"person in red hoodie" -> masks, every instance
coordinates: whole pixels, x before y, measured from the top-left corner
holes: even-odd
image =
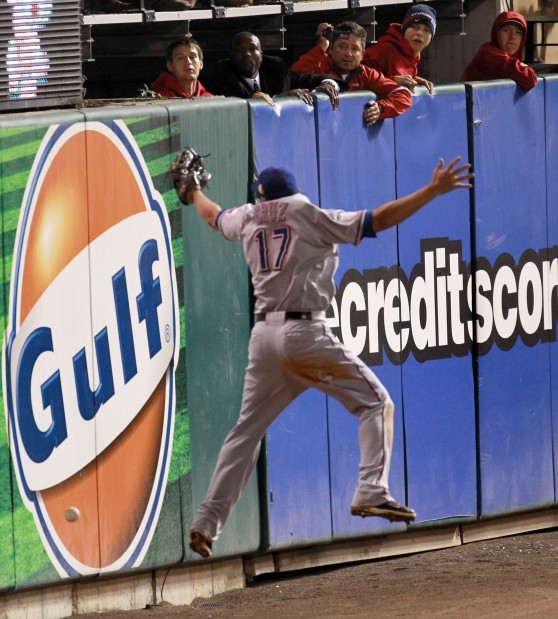
[[[184,37],[171,42],[166,49],[166,69],[161,72],[154,82],[150,85],[150,89],[163,97],[172,98],[208,97],[213,95],[206,91],[199,80],[199,75],[203,65],[203,53],[201,47],[193,38]]]
[[[349,91],[371,90],[379,100],[368,102],[363,115],[365,124],[369,126],[381,120],[398,116],[411,107],[412,99],[409,90],[389,79],[376,70],[361,64],[366,42],[366,30],[355,22],[346,21],[338,24],[329,34],[326,29],[327,24],[320,24],[317,33],[318,42],[310,51],[300,57],[291,67],[291,71],[303,73],[326,74],[342,80],[347,84]]]
[[[482,44],[460,78],[460,82],[477,81],[484,81],[498,79],[510,79],[516,82],[522,90],[529,91],[537,85],[537,76],[534,70],[522,62],[527,30],[527,25],[524,17],[519,13],[511,11],[504,11],[497,16],[493,24],[491,32],[491,41]]]
[[[418,76],[418,66],[421,59],[421,53],[431,42],[436,30],[436,13],[434,9],[424,4],[415,4],[410,7],[401,24],[395,23],[390,24],[389,28],[376,44],[369,46],[364,53],[362,64],[379,71],[397,83],[408,88],[413,93],[417,84],[426,87],[431,95],[433,91],[433,85],[431,81]]]

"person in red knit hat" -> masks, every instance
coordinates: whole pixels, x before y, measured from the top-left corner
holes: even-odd
[[[529,91],[537,85],[537,76],[534,70],[522,62],[526,39],[527,27],[525,18],[519,13],[511,11],[504,11],[497,16],[492,26],[490,42],[483,43],[461,76],[460,82],[477,81],[484,81],[498,79],[510,79],[516,82],[522,90]]]
[[[424,4],[415,4],[410,7],[401,24],[395,23],[390,24],[389,28],[376,44],[369,46],[364,53],[362,64],[378,71],[413,92],[416,85],[425,86],[431,95],[433,91],[433,82],[418,76],[418,66],[421,59],[421,53],[431,42],[436,30],[436,13],[433,8]]]
[[[163,97],[172,98],[188,98],[213,96],[202,85],[199,80],[199,75],[203,65],[203,53],[201,47],[193,38],[184,37],[171,42],[166,49],[166,69],[161,72],[154,82],[150,85],[150,89]]]

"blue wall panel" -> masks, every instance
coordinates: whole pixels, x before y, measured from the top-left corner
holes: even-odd
[[[341,208],[347,210],[371,209],[395,197],[394,121],[388,120],[370,128],[364,127],[362,117],[364,106],[371,96],[363,93],[342,96],[340,109],[333,111],[328,100],[322,97],[317,105],[317,121],[321,206],[325,208]],[[383,282],[388,275],[387,270],[397,264],[396,239],[395,229],[381,233],[376,239],[365,239],[358,247],[340,246],[340,265],[336,279],[339,290],[337,308],[344,306],[340,301],[346,282],[361,294],[358,308],[353,306],[350,312],[342,312],[338,321],[333,314],[330,323],[336,333],[353,351],[364,359],[369,351],[370,334],[375,328],[377,320],[369,327],[367,323],[367,286],[364,274],[374,272],[374,278]],[[357,483],[359,456],[357,437],[358,422],[335,400],[328,398],[333,531],[336,538],[386,528],[393,530],[405,526],[373,518],[363,519],[350,516],[351,499]],[[405,500],[404,459],[401,408],[400,367],[383,356],[383,360],[369,364],[387,388],[395,404],[394,444],[390,478],[391,491],[400,502]],[[362,333],[366,336],[362,342],[354,333]]]
[[[269,166],[283,166],[290,170],[295,176],[302,192],[315,204],[319,204],[317,166],[316,139],[313,108],[294,98],[281,98],[272,106],[261,100],[253,100],[249,101],[252,116],[253,137],[257,172]]]
[[[558,76],[545,78],[545,124],[546,146],[546,165],[548,236],[547,247],[554,248],[552,255],[554,262],[558,261]],[[556,341],[556,323],[553,324],[554,335],[549,346],[551,373],[551,400],[552,406],[554,454],[558,454],[558,345]],[[557,500],[556,479],[558,475],[558,464],[555,457],[554,465],[555,491],[555,501]],[[555,310],[558,311],[558,290],[554,287]],[[555,270],[551,283],[556,285],[558,276]]]
[[[544,90],[542,82],[529,93],[522,93],[513,83],[471,85],[473,130],[473,150],[476,176],[474,194],[476,221],[477,286],[483,286],[476,296],[478,311],[482,314],[477,335],[479,343],[478,375],[481,515],[504,513],[516,509],[548,505],[554,501],[549,348],[539,343],[540,334],[524,335],[539,321],[536,300],[541,298],[533,285],[529,285],[523,295],[513,289],[522,272],[526,283],[528,270],[515,266],[523,255],[527,262],[531,259],[524,252],[531,249],[534,253],[547,246],[547,232],[544,143],[539,137],[544,134]],[[502,283],[502,302],[492,300],[492,289],[499,289]],[[522,333],[519,324],[526,324]]]
[[[326,416],[326,397],[316,390],[312,389],[305,392],[292,403],[273,424],[267,434],[267,502],[269,517],[269,545],[274,548],[299,544],[305,540],[329,540],[331,536],[331,518],[329,504],[329,478],[327,468],[328,455]]]
[[[471,262],[469,211],[469,191],[465,189],[438,198],[399,227],[399,260],[407,281],[408,296],[413,298],[410,311],[411,335],[405,348],[407,357],[402,367],[404,418],[406,441],[408,493],[409,504],[417,510],[417,522],[455,516],[473,516],[477,513],[476,475],[475,412],[472,357],[464,323],[469,316],[460,316],[464,298],[464,268],[459,275],[458,264]],[[467,162],[467,134],[465,86],[437,87],[435,97],[427,95],[413,97],[413,108],[396,119],[397,196],[405,196],[429,182],[440,156],[447,163],[459,154]],[[433,294],[426,296],[426,319],[421,315],[414,304],[420,296],[420,281],[426,281]],[[451,267],[454,282],[460,282],[461,292],[448,297],[449,278],[435,278],[448,273],[450,265],[449,254],[453,254],[456,265]],[[435,295],[435,281],[445,283]]]
[[[292,403],[274,423],[268,432],[266,469],[268,490],[266,500],[269,518],[268,536],[272,548],[305,542],[330,539],[331,531],[326,406],[326,397],[317,390],[309,390]],[[313,108],[297,100],[288,98],[276,101],[274,106],[258,101],[250,101],[253,118],[253,132],[257,170],[273,165],[283,166],[294,173],[302,192],[315,203],[319,203],[317,163]],[[296,144],[302,144],[303,148],[296,148]]]

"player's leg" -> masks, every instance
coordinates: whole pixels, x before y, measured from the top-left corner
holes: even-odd
[[[388,480],[393,438],[393,403],[385,388],[373,372],[355,355],[342,344],[323,323],[318,322],[313,325],[314,332],[314,345],[298,356],[296,361],[291,361],[301,375],[315,378],[315,387],[338,400],[347,410],[358,417],[358,436],[360,459],[358,483],[352,502],[353,515],[385,517],[389,519],[411,521],[415,516],[414,511],[396,503],[390,493]]]
[[[336,399],[350,412],[358,417],[358,438],[360,457],[358,482],[351,504],[351,513],[362,517],[373,516],[383,517],[391,521],[401,521],[410,522],[417,516],[413,510],[395,501],[389,490],[389,471],[392,453],[394,404],[388,394],[375,375],[359,359],[354,359],[348,363],[354,363],[357,370],[353,379],[344,378],[333,379],[330,385],[325,385],[322,390]]]
[[[289,403],[301,393],[304,387],[294,384],[288,384],[279,360],[273,349],[275,345],[273,331],[279,328],[256,325],[253,331],[250,344],[249,364],[246,372],[241,410],[238,421],[226,438],[221,449],[206,496],[199,508],[191,525],[191,547],[204,556],[211,556],[211,541],[217,539],[230,513],[246,484],[258,458],[262,438],[273,421]],[[194,537],[197,533],[201,538],[198,544],[194,543]],[[204,548],[204,539],[208,548]]]
[[[329,351],[330,358],[335,357],[338,373],[333,375],[330,381],[321,385],[320,389],[340,402],[347,410],[358,418],[358,439],[360,454],[359,474],[357,486],[353,499],[353,504],[378,504],[394,500],[389,491],[388,477],[391,459],[393,439],[393,403],[386,390],[377,378],[366,366],[362,367],[360,360],[347,357],[342,350]]]

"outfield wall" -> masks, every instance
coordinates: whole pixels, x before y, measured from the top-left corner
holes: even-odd
[[[345,94],[337,111],[319,94],[314,109],[293,98],[268,104],[219,98],[201,101],[172,101],[0,116],[0,182],[2,274],[3,394],[6,422],[0,429],[0,589],[6,594],[68,582],[92,583],[99,576],[155,573],[170,566],[190,565],[196,558],[188,548],[188,523],[207,486],[220,444],[238,415],[251,319],[251,291],[240,245],[228,243],[199,220],[192,208],[180,207],[165,170],[183,144],[205,155],[213,176],[207,194],[226,208],[247,201],[254,171],[273,164],[293,169],[304,193],[324,208],[366,209],[411,192],[429,179],[438,157],[470,159],[476,174],[474,188],[440,197],[404,225],[341,251],[337,296],[327,315],[337,335],[373,368],[395,399],[396,417],[391,482],[393,495],[417,509],[417,523],[411,526],[350,517],[349,506],[358,471],[357,420],[316,390],[305,393],[276,421],[266,437],[258,482],[254,474],[215,548],[215,559],[226,560],[380,535],[397,537],[449,523],[474,523],[555,507],[557,355],[558,290],[557,197],[558,78],[547,77],[525,95],[510,81],[438,87],[432,97],[422,89],[405,115],[367,129],[361,121],[367,93]]]

